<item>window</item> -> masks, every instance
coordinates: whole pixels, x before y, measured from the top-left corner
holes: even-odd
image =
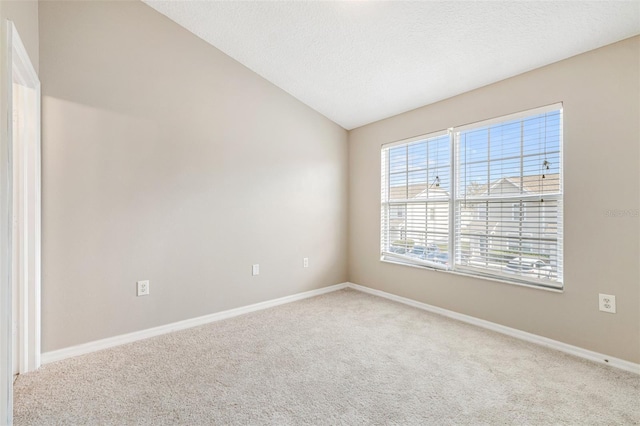
[[[524,219],[525,213],[525,207],[524,203],[519,202],[517,203],[513,203],[512,206],[512,220],[516,221],[520,221]]]
[[[442,132],[382,146],[381,250],[382,259],[522,283],[558,288],[562,286],[562,106],[558,104],[496,119],[455,128]]]
[[[401,256],[418,262],[435,260],[435,255],[449,250],[449,225],[448,220],[450,208],[450,139],[447,133],[386,148],[383,153],[385,168],[382,179],[387,182],[383,186],[383,251],[389,256]],[[401,208],[405,213],[402,218],[398,218],[395,212]]]
[[[406,206],[402,205],[391,206],[391,214],[390,212],[391,217],[396,218],[404,218],[405,211],[405,207]]]

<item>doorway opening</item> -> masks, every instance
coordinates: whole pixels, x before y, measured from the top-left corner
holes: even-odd
[[[16,375],[37,369],[40,365],[40,257],[41,221],[41,155],[40,132],[40,82],[13,23],[5,20],[2,24],[2,42],[0,48],[0,113],[1,121],[0,144],[0,424],[12,424],[13,381]]]

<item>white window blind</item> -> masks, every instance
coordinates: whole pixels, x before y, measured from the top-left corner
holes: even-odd
[[[389,258],[407,259],[413,262],[436,266],[442,266],[448,264],[449,242],[449,216],[451,196],[450,178],[451,170],[450,137],[446,132],[403,144],[387,147],[382,150],[383,177],[382,194],[382,253]]]
[[[382,258],[447,269],[464,273],[556,288],[562,287],[563,268],[562,261],[562,106],[558,104],[488,121],[451,129],[445,134],[428,135],[414,140],[387,145],[382,147]]]

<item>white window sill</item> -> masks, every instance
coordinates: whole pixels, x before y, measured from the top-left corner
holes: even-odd
[[[400,260],[393,260],[382,257],[380,260],[381,262],[410,267],[442,273],[452,274],[467,277],[512,285],[547,291],[554,293],[564,293],[564,288],[558,288],[546,287],[541,285],[525,283],[526,282],[512,281],[496,277],[492,277],[451,270],[443,269],[407,262],[403,262]]]

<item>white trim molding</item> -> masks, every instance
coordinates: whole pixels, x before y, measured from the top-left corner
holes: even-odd
[[[41,272],[41,142],[40,133],[41,125],[40,82],[14,26],[13,45],[13,115],[14,119],[12,131],[13,161],[13,179],[14,197],[13,201],[14,229],[12,234],[14,245],[14,266],[13,273],[19,294],[14,294],[12,298],[17,299],[18,313],[17,323],[19,331],[18,344],[18,370],[20,374],[35,370],[40,366],[41,318],[40,312]]]
[[[347,282],[318,289],[216,313],[135,332],[48,352],[42,354],[42,363],[45,364],[149,338],[210,323],[285,304],[348,288],[397,302],[450,318],[553,349],[585,359],[617,368],[634,373],[640,374],[640,365],[530,333],[466,315],[382,291],[352,283]]]
[[[266,309],[347,288],[347,282],[334,285],[262,302],[181,321],[168,324],[148,329],[112,337],[99,340],[44,353],[41,358],[42,364],[45,364],[129,343],[177,331],[239,316],[245,314]]]
[[[394,301],[433,313],[493,331],[519,339],[553,349],[585,359],[610,366],[640,375],[640,364],[635,363],[596,352],[548,338],[481,319],[417,301],[375,289],[348,282],[346,287],[359,291]]]
[[[12,303],[12,262],[12,220],[13,200],[12,179],[12,136],[9,117],[11,117],[12,101],[12,46],[13,26],[9,21],[3,20],[0,24],[0,170],[0,424],[12,424],[13,399],[12,384],[13,362]]]
[[[0,260],[0,357],[0,424],[12,424],[13,386],[13,372],[23,373],[37,369],[40,362],[40,186],[41,179],[40,162],[41,147],[40,138],[40,81],[14,24],[8,20],[2,20],[0,39]]]

